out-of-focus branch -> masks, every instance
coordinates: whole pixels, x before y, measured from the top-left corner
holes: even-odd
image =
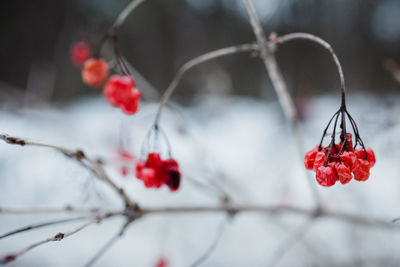
[[[121,27],[121,26],[133,10],[139,6],[139,5],[145,1],[146,0],[133,0],[120,12],[112,27],[113,29],[117,29]]]
[[[0,139],[9,144],[24,146],[33,146],[50,148],[58,151],[68,157],[76,160],[83,166],[89,170],[98,178],[103,181],[111,187],[116,193],[120,195],[126,206],[134,209],[137,208],[137,204],[131,200],[131,198],[126,194],[124,190],[114,183],[110,177],[106,173],[104,169],[100,163],[90,158],[80,149],[74,150],[54,145],[45,144],[43,143],[33,142],[19,138],[10,136],[6,134],[0,134]]]
[[[24,214],[45,213],[87,213],[96,214],[100,212],[101,210],[100,208],[96,208],[76,207],[68,205],[67,205],[63,207],[12,207],[0,206],[0,214]]]
[[[290,94],[274,55],[269,49],[266,37],[259,20],[256,14],[253,6],[251,0],[242,0],[248,14],[259,48],[259,52],[272,83],[277,95],[281,107],[287,119],[291,124],[300,158],[304,157],[305,151],[298,124],[296,108]],[[314,183],[312,181],[309,174],[305,172],[304,176],[307,180],[308,184],[317,206],[320,205],[320,199]],[[272,41],[274,41],[274,35],[272,35]]]
[[[386,71],[390,73],[394,79],[395,80],[399,83],[400,83],[400,69],[397,63],[394,59],[386,59],[383,64],[384,67]]]
[[[9,254],[1,258],[0,259],[0,264],[5,264],[13,261],[33,249],[37,247],[47,243],[56,241],[60,241],[79,232],[80,231],[93,224],[102,222],[105,219],[118,215],[120,215],[120,213],[109,213],[102,216],[99,216],[86,222],[78,227],[71,231],[62,233],[63,232],[61,232],[57,234],[52,237],[36,242],[21,250],[17,252]]]

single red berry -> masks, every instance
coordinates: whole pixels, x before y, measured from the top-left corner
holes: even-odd
[[[123,99],[120,105],[121,110],[126,114],[131,115],[136,113],[138,109],[139,105],[140,97],[141,97],[141,93],[137,88],[133,88],[131,92]]]
[[[71,60],[76,66],[81,67],[82,67],[86,60],[88,60],[91,56],[91,50],[89,46],[86,42],[82,41],[80,41],[73,44],[70,49],[70,56]]]
[[[341,162],[345,165],[351,170],[353,170],[353,167],[356,162],[357,158],[355,153],[351,152],[344,151],[340,156]]]
[[[375,165],[376,161],[376,158],[374,152],[371,148],[367,147],[366,149],[367,153],[367,160],[366,157],[364,149],[359,149],[355,151],[356,154],[358,159],[366,159],[369,163],[371,168]]]
[[[165,258],[163,257],[161,258],[156,262],[155,267],[168,267],[169,263],[169,261]]]
[[[108,63],[103,59],[96,59],[92,58],[88,60],[84,63],[84,64],[82,72],[82,76],[83,82],[91,86],[96,87],[100,86],[108,75],[109,71],[108,67]]]
[[[354,179],[358,181],[365,181],[369,178],[370,172],[370,164],[367,160],[361,159],[357,159],[356,163],[353,169]]]
[[[326,158],[326,156],[324,152],[320,151],[319,153],[318,151],[315,157],[313,169],[314,171],[318,171],[317,170],[319,167],[324,165]]]
[[[318,147],[320,146],[318,146],[313,149],[307,152],[304,159],[304,164],[306,169],[311,170],[313,169],[314,164],[316,155],[318,152]]]
[[[114,106],[119,106],[124,99],[125,98],[130,95],[132,89],[135,85],[135,83],[132,77],[131,76],[123,75],[112,75],[107,81],[104,86],[104,90],[103,91],[104,95],[109,102]]]
[[[163,163],[164,180],[166,184],[170,189],[171,191],[175,191],[179,189],[181,177],[181,172],[180,174],[178,163],[173,159],[168,159],[164,161],[163,162]]]
[[[321,166],[317,168],[316,175],[316,179],[318,183],[322,186],[328,187],[332,186],[336,183],[337,179],[337,175],[335,171],[332,167],[328,166],[327,167]]]
[[[142,180],[144,184],[147,188],[156,187],[158,187],[158,182],[157,175],[155,170],[151,168],[145,168],[141,170],[140,177],[137,177]]]
[[[352,177],[352,174],[350,169],[343,163],[336,165],[336,169],[339,181],[343,184],[346,184],[351,181]]]

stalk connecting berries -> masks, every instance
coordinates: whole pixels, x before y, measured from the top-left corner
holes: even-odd
[[[338,180],[343,184],[349,183],[353,178],[358,181],[365,181],[369,178],[370,170],[375,164],[376,160],[374,152],[371,148],[366,148],[359,134],[358,128],[354,120],[344,107],[343,107],[334,114],[324,131],[320,144],[305,154],[304,163],[306,169],[316,171],[316,179],[319,184],[326,187],[333,186]],[[326,147],[322,146],[323,140],[330,125],[334,119],[333,131],[330,144]],[[340,143],[336,145],[335,141],[336,127],[340,113],[342,117],[342,121],[340,126],[342,130],[340,137]],[[353,129],[355,136],[355,144],[353,147],[352,137],[352,133],[346,133],[346,116],[347,116]],[[362,145],[360,149],[356,149],[358,145]]]
[[[139,162],[136,166],[136,174],[137,178],[143,181],[145,187],[150,188],[159,188],[163,185],[167,185],[171,191],[175,191],[179,189],[181,177],[181,175],[177,161],[171,158],[164,160],[162,160],[159,153],[149,153],[146,160]]]

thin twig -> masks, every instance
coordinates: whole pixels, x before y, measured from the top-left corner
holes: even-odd
[[[115,30],[119,29],[124,22],[133,10],[139,6],[139,5],[145,1],[146,0],[133,0],[126,6],[122,12],[120,12],[112,27],[112,29],[116,29]]]
[[[71,231],[62,233],[61,232],[57,234],[52,237],[36,242],[21,250],[17,252],[10,254],[7,255],[1,258],[0,259],[0,264],[5,264],[15,260],[26,253],[35,248],[42,245],[47,243],[56,241],[60,241],[80,231],[93,224],[98,223],[99,223],[105,219],[118,215],[121,215],[121,213],[108,213],[103,216],[99,216],[94,219],[92,219]]]
[[[96,263],[100,258],[103,254],[104,255],[107,250],[110,249],[113,244],[121,237],[122,237],[125,232],[125,231],[132,221],[128,220],[117,233],[116,235],[115,235],[102,246],[98,252],[83,266],[88,267],[89,267]]]
[[[219,227],[216,233],[216,235],[213,241],[202,255],[189,266],[191,267],[197,267],[207,259],[215,249],[219,242],[224,232],[227,222],[227,218],[224,218]]]
[[[283,241],[278,247],[271,258],[267,266],[276,266],[280,259],[284,257],[284,256],[296,243],[300,241],[305,234],[310,228],[315,220],[314,216],[313,218],[309,218],[298,227],[294,232],[290,234],[288,238]]]
[[[87,213],[96,214],[100,212],[101,210],[100,208],[78,207],[67,205],[68,206],[60,207],[12,207],[0,206],[0,214],[25,214],[46,213]]]
[[[259,20],[256,14],[253,6],[251,0],[242,0],[247,12],[258,44],[260,55],[276,92],[280,105],[287,119],[291,124],[292,129],[295,139],[300,158],[303,158],[305,151],[297,119],[297,111],[288,89],[273,53],[269,49],[270,45],[268,45],[266,37]],[[315,185],[312,181],[311,177],[304,169],[304,176],[307,181],[312,194],[318,207],[320,204],[320,198],[316,189]]]
[[[54,225],[60,224],[77,221],[81,221],[81,220],[93,218],[93,216],[89,217],[90,216],[82,216],[80,217],[70,218],[45,222],[37,224],[33,224],[16,229],[6,233],[2,235],[0,235],[0,239],[14,235],[19,233],[49,226]]]
[[[115,192],[120,195],[124,202],[126,206],[133,208],[137,208],[137,204],[131,200],[131,198],[126,194],[124,190],[114,183],[110,177],[106,173],[102,165],[98,162],[88,157],[83,151],[79,149],[75,150],[70,149],[59,146],[41,143],[28,141],[20,138],[10,136],[6,134],[0,134],[0,139],[9,144],[25,146],[33,146],[50,148],[58,151],[70,158],[77,160],[83,166],[92,172],[94,175],[114,189]]]

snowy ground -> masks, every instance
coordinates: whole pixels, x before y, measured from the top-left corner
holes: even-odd
[[[240,98],[204,98],[191,108],[180,108],[164,113],[162,125],[169,138],[173,155],[181,164],[184,174],[213,180],[221,184],[231,195],[235,203],[272,204],[285,203],[312,208],[313,200],[306,180],[302,164],[291,133],[276,103]],[[121,129],[125,147],[139,155],[141,144],[154,116],[155,104],[145,104],[136,116],[128,118],[106,104],[104,99],[83,99],[63,108],[19,109],[4,107],[0,112],[0,132],[33,140],[75,148],[81,148],[90,155],[111,158],[116,156]],[[347,185],[338,184],[330,188],[317,187],[325,208],[379,218],[389,221],[399,216],[400,184],[399,176],[400,130],[400,98],[395,96],[380,97],[349,95],[347,107],[357,122],[365,144],[375,150],[377,162],[368,181],[363,183],[353,181]],[[0,148],[0,206],[62,206],[66,204],[85,206],[97,206],[111,209],[120,207],[119,199],[112,192],[73,161],[54,151],[45,148],[12,146],[1,143]],[[184,215],[152,215],[139,220],[133,224],[119,242],[105,254],[95,266],[153,266],[159,257],[166,256],[173,267],[188,266],[207,249],[224,217],[222,214],[188,214]],[[279,262],[278,266],[399,266],[400,231],[356,226],[330,219],[321,218],[314,222],[305,234],[303,239],[292,246]],[[246,213],[237,215],[228,224],[216,249],[202,266],[267,266],[281,244],[306,220],[300,215],[271,215]],[[117,218],[98,224],[62,241],[45,245],[31,251],[9,266],[82,266],[119,228],[123,221]],[[166,187],[160,190],[147,190],[133,175],[123,178],[116,167],[110,166],[107,170],[118,183],[124,186],[131,196],[141,204],[148,206],[199,205],[217,205],[219,200],[212,191],[198,188],[184,178],[181,190],[171,194]],[[318,142],[324,127],[339,105],[338,97],[319,97],[309,101],[306,108],[307,119],[300,126],[306,148],[313,148]],[[16,251],[35,241],[51,236],[60,231],[72,230],[76,224],[70,223],[24,233],[0,240],[0,255]],[[50,219],[63,218],[70,215],[0,215],[0,234],[21,226]]]

